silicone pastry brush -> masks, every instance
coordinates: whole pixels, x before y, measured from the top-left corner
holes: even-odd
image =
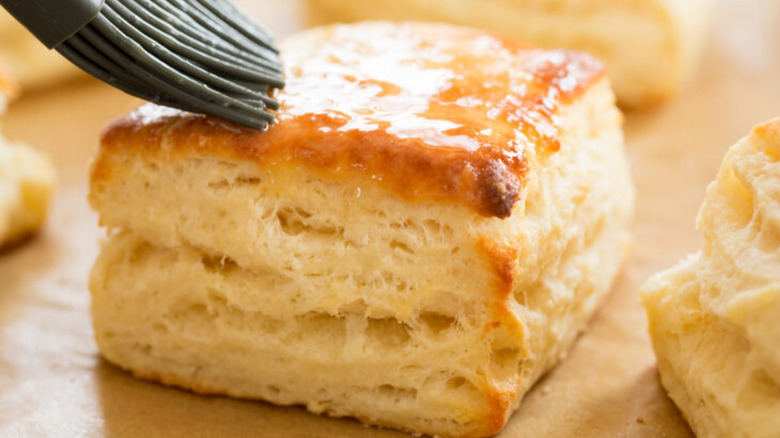
[[[6,9],[45,45],[56,50],[83,70],[111,85],[139,98],[187,111],[212,115],[243,125],[262,130],[275,120],[270,111],[278,109],[279,104],[269,96],[271,90],[285,86],[277,50],[268,34],[252,22],[227,0],[0,0],[0,4]]]

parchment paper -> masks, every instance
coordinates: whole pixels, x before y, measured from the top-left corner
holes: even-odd
[[[136,106],[137,101],[94,81],[84,81],[25,97],[14,103],[2,122],[7,136],[32,144],[53,154],[61,177],[50,220],[42,234],[27,243],[0,254],[0,438],[19,437],[355,437],[368,438],[408,436],[400,432],[364,427],[352,420],[322,418],[306,413],[305,409],[198,395],[135,379],[101,360],[92,337],[87,279],[101,233],[85,201],[87,163],[105,121]],[[780,115],[780,2],[773,0],[716,0],[713,26],[700,75],[676,100],[654,109],[626,114],[626,140],[638,189],[635,254],[608,301],[564,361],[533,389],[500,437],[691,437],[690,431],[659,385],[636,289],[650,274],[670,265],[700,245],[693,223],[707,183],[713,178],[726,148],[760,121]],[[265,24],[282,36],[299,28],[301,7],[296,1],[244,1]]]

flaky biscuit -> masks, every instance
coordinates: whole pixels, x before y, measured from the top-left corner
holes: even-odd
[[[442,25],[378,23],[313,29],[283,42],[287,78],[277,123],[263,134],[209,118],[148,105],[109,126],[92,167],[90,201],[112,232],[93,271],[91,283],[96,339],[104,357],[136,375],[203,392],[264,399],[279,404],[305,404],[309,410],[439,436],[486,436],[498,432],[534,382],[561,358],[610,288],[629,247],[628,225],[633,212],[633,189],[623,148],[621,117],[599,63],[587,55],[566,51],[544,51],[479,31]]]

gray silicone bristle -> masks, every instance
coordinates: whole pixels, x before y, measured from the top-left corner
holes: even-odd
[[[99,14],[74,35],[56,47],[59,52],[81,68],[113,86],[143,99],[188,111],[212,115],[263,131],[275,118],[269,110],[279,109],[279,103],[269,96],[273,89],[284,87],[284,79],[278,53],[268,35],[250,21],[226,0],[106,0]]]

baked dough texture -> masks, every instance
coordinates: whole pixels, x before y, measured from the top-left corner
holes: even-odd
[[[9,142],[0,136],[0,248],[10,245],[37,231],[44,222],[55,182],[55,172],[49,157],[23,144]],[[7,75],[0,71],[0,114],[4,111],[8,97],[16,94],[15,86]]]
[[[563,356],[609,289],[631,244],[627,229],[632,216],[634,194],[622,142],[621,117],[599,63],[587,55],[564,51],[542,51],[479,31],[449,26],[374,22],[312,29],[283,42],[288,87],[278,94],[282,107],[276,124],[263,134],[209,118],[148,105],[107,127],[92,167],[90,201],[110,232],[91,276],[95,336],[105,358],[138,376],[202,392],[261,399],[280,404],[302,404],[315,413],[355,417],[367,423],[445,437],[483,437],[498,432],[534,382]]]
[[[31,34],[6,11],[0,7],[0,60],[5,63],[13,76],[19,83],[23,90],[30,90],[38,88],[44,88],[83,75],[81,71],[54,50],[49,50]]]
[[[365,1],[341,0],[307,0],[309,20],[315,24],[373,19],[439,21],[480,28],[530,42],[544,48],[565,48],[586,51],[601,59],[611,80],[620,105],[629,108],[645,107],[670,98],[694,75],[705,39],[710,6],[710,0],[486,0],[381,0]]]
[[[704,239],[703,249],[669,270],[656,275],[643,286],[642,294],[662,382],[698,437],[767,438],[780,436],[780,118],[758,126],[728,151],[717,177],[709,187],[696,223]]]

